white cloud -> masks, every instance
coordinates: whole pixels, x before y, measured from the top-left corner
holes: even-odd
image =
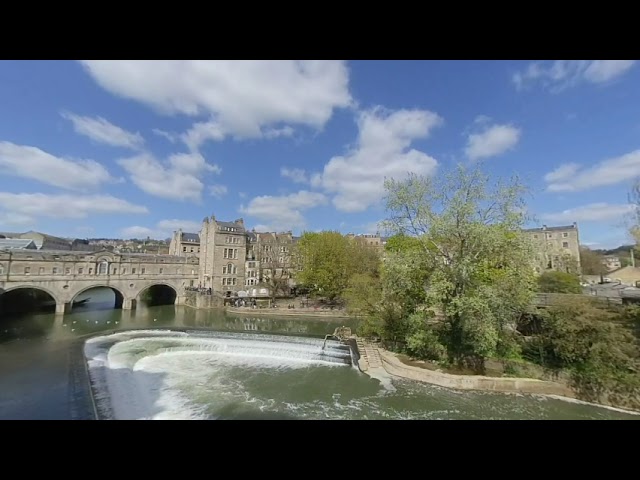
[[[240,192],[239,191],[238,196],[243,199],[247,197],[247,194],[244,192]]]
[[[574,192],[587,190],[593,188],[612,185],[626,181],[640,175],[640,149],[621,156],[605,160],[587,168],[575,163],[563,164],[555,170],[545,175],[544,179],[548,183],[547,192]]]
[[[295,183],[308,183],[309,181],[306,174],[305,170],[297,168],[290,169],[286,167],[281,167],[280,173],[282,177],[291,179]]]
[[[18,145],[0,140],[0,173],[32,179],[53,186],[79,191],[92,189],[103,183],[113,180],[108,171],[98,162],[91,160],[74,160],[57,157],[35,147]]]
[[[71,219],[81,219],[96,215],[109,214],[144,214],[149,212],[146,207],[129,203],[128,201],[108,195],[77,195],[59,194],[51,195],[39,193],[25,193],[19,194],[0,192],[0,221],[8,222],[19,220],[19,223],[33,223],[38,218]]]
[[[521,130],[511,125],[494,125],[484,129],[481,133],[475,133],[469,134],[465,153],[470,160],[476,160],[496,156],[514,148],[518,142],[521,136]]]
[[[517,89],[521,90],[537,82],[556,93],[583,82],[595,84],[603,84],[611,81],[629,71],[635,65],[635,60],[557,60],[551,63],[544,64],[537,62],[529,64],[526,69],[513,75],[512,79]]]
[[[258,218],[266,222],[268,225],[256,225],[254,228],[269,231],[284,231],[305,227],[305,221],[302,212],[311,208],[327,204],[327,198],[322,193],[312,192],[302,190],[296,193],[285,196],[261,196],[253,198],[246,207],[241,206],[240,211],[245,214]]]
[[[121,230],[121,234],[125,239],[136,238],[145,238],[149,237],[154,239],[161,238],[157,236],[157,232],[153,230],[146,227],[138,226],[130,226],[132,227],[127,227]]]
[[[334,194],[333,203],[338,210],[349,212],[362,211],[379,201],[382,196],[384,178],[403,178],[410,172],[427,175],[433,172],[437,165],[437,160],[422,152],[408,147],[417,139],[428,137],[433,128],[443,123],[442,118],[433,112],[421,110],[401,110],[390,112],[379,107],[360,113],[358,120],[359,133],[356,147],[343,156],[333,157],[325,166],[323,172],[314,174],[310,179],[312,187],[323,187],[326,191]]]
[[[210,121],[196,125],[185,137],[193,148],[197,148],[203,141],[231,135],[240,138],[254,138],[292,135],[294,125],[302,125],[320,130],[332,116],[334,109],[348,107],[353,103],[348,89],[349,73],[345,62],[329,60],[295,61],[289,60],[233,60],[86,60],[81,62],[87,71],[100,86],[116,95],[141,102],[165,114],[182,114],[192,116],[211,116]]]
[[[113,124],[101,117],[94,117],[81,116],[68,112],[61,112],[62,117],[69,120],[73,123],[74,129],[78,134],[86,136],[99,143],[136,150],[140,150],[144,144],[144,138],[138,133],[131,133]]]
[[[228,188],[224,185],[218,184],[214,184],[209,187],[210,196],[211,195],[217,198],[221,198],[222,197],[228,193]]]
[[[163,231],[172,232],[181,229],[185,232],[189,232],[196,233],[200,231],[202,226],[200,222],[189,220],[168,219],[166,220],[162,220],[157,223],[156,228]]]
[[[167,219],[160,221],[152,228],[137,225],[124,228],[120,231],[121,235],[125,238],[144,238],[149,237],[155,239],[163,239],[170,238],[174,231],[181,229],[185,232],[194,233],[199,233],[201,229],[201,223],[190,220]]]
[[[212,165],[206,162],[203,156],[197,153],[184,154],[184,153],[171,155],[165,165],[150,154],[145,153],[134,157],[118,160],[119,164],[128,172],[133,183],[148,194],[168,199],[200,201],[204,183],[198,178],[207,173],[220,173],[220,168],[216,165]]]
[[[166,139],[171,143],[175,143],[180,137],[179,135],[159,129],[154,128],[152,131],[153,133]]]
[[[540,218],[545,221],[569,224],[575,222],[591,222],[614,221],[620,220],[633,211],[634,207],[628,204],[619,204],[593,203],[587,205],[565,210],[560,212],[540,214]]]

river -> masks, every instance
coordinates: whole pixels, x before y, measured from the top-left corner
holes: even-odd
[[[590,419],[640,419],[634,415],[599,407],[536,396],[460,391],[394,378],[387,382],[381,382],[344,363],[339,344],[331,342],[319,358],[324,335],[343,325],[356,327],[352,321],[341,319],[299,319],[236,315],[172,306],[148,307],[141,303],[134,311],[113,310],[113,292],[107,290],[93,290],[86,293],[92,299],[63,317],[45,313],[0,319],[0,419],[88,419],[97,411],[101,418],[213,419]],[[94,396],[88,394],[88,374],[93,378]],[[85,353],[90,361],[88,370],[84,358]]]

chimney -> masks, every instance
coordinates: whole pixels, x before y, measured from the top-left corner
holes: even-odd
[[[543,225],[542,228],[542,230],[546,230],[547,229],[547,225]]]
[[[630,254],[631,266],[635,268],[635,261],[634,250],[632,247],[630,250]]]
[[[242,218],[235,220],[235,222],[233,223],[239,224],[243,226],[244,226],[244,223],[243,218]]]

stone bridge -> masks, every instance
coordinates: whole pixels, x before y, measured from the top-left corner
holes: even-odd
[[[47,251],[26,251],[0,251],[0,295],[13,290],[29,288],[44,291],[52,297],[56,304],[56,313],[64,313],[70,310],[72,304],[79,294],[96,287],[106,287],[112,289],[116,296],[116,306],[125,309],[135,308],[137,302],[144,291],[155,285],[163,285],[172,288],[176,293],[176,305],[185,304],[185,287],[197,285],[199,262],[198,257],[184,257],[165,255],[115,253],[107,251],[91,252]]]

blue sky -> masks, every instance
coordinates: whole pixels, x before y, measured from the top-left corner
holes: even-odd
[[[299,231],[329,229],[361,233],[373,232],[385,213],[381,201],[384,176],[400,178],[410,171],[426,175],[449,169],[459,162],[480,162],[491,176],[521,175],[531,189],[530,212],[547,225],[579,223],[582,242],[596,248],[629,242],[623,223],[628,210],[627,192],[640,171],[640,68],[632,61],[123,61],[0,61],[0,231],[23,231],[32,229],[69,237],[168,237],[175,228],[195,231],[204,217],[213,214],[226,221],[242,217],[249,228]]]

